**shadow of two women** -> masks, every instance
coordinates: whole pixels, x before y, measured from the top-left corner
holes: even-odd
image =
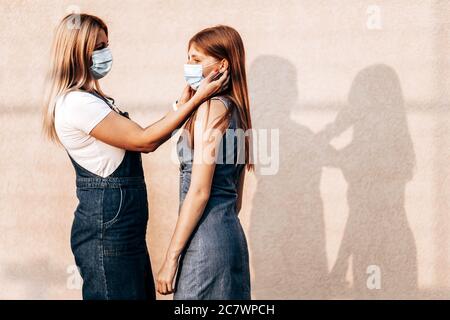
[[[413,178],[415,164],[415,155],[407,123],[403,97],[399,79],[393,68],[382,64],[368,66],[359,72],[354,79],[349,92],[347,105],[339,110],[334,122],[318,133],[290,119],[290,112],[299,109],[297,85],[297,73],[294,65],[286,59],[275,56],[260,56],[252,64],[249,71],[250,95],[254,128],[279,129],[279,169],[276,175],[257,175],[257,186],[252,205],[249,239],[253,277],[252,290],[254,298],[259,299],[367,298],[388,297],[400,298],[413,294],[417,286],[417,266],[415,241],[407,219],[404,200],[405,184]],[[330,269],[327,257],[323,199],[320,190],[322,167],[335,167],[341,170],[347,184],[348,217],[336,261]],[[351,128],[353,132],[352,142],[338,151],[330,145],[330,140]],[[369,271],[374,265],[379,272],[380,287],[372,288],[368,283],[371,275]],[[351,286],[345,280],[351,269]]]

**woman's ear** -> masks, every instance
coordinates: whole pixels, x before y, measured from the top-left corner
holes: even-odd
[[[225,59],[224,58],[221,62],[220,69],[219,67],[219,72],[223,73],[225,71],[229,68],[229,64],[227,60]]]

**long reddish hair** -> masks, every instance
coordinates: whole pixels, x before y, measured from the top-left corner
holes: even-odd
[[[242,39],[238,32],[233,28],[228,26],[220,25],[202,30],[196,34],[189,40],[188,47],[188,52],[192,45],[205,54],[219,60],[227,59],[229,66],[228,70],[230,78],[228,88],[219,94],[225,94],[232,100],[237,108],[239,127],[245,132],[252,128],[249,104],[246,70],[245,69],[245,52]],[[250,160],[250,136],[246,134],[245,139],[245,162],[248,170],[252,170],[254,167]],[[194,137],[194,124],[196,116],[196,110],[189,118],[185,124],[185,128],[190,133],[190,137]],[[226,112],[218,121],[214,127],[223,127],[228,120],[232,110],[229,107]],[[191,139],[191,146],[193,146],[193,139]]]

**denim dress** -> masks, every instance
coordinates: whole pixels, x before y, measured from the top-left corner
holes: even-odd
[[[150,260],[146,243],[146,234],[148,215],[147,193],[140,152],[133,152],[127,150],[122,162],[114,172],[105,178],[92,173],[82,167],[69,155],[76,173],[76,192],[79,202],[75,212],[71,233],[71,248],[78,268],[83,281],[82,293],[85,300],[115,300],[122,299],[155,300],[155,289]],[[127,112],[117,111],[123,116],[129,118]]]
[[[218,160],[216,165],[211,188],[210,197],[199,222],[180,256],[179,267],[176,280],[174,296],[174,300],[212,300],[251,299],[250,288],[249,258],[246,238],[239,220],[236,209],[238,193],[239,178],[245,166],[244,164],[237,164],[238,148],[237,139],[234,135],[234,130],[238,128],[237,110],[231,99],[225,96],[212,98],[221,100],[230,111],[230,118],[228,134],[223,135],[217,159],[222,159],[221,164]],[[177,144],[177,149],[180,162],[180,210],[190,185],[193,158],[193,151],[189,146],[185,131],[180,137]]]

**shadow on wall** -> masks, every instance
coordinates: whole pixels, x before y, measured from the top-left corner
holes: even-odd
[[[273,56],[261,56],[252,64],[249,74],[250,92],[253,108],[254,128],[280,129],[280,168],[278,174],[271,176],[258,175],[256,192],[253,201],[249,234],[254,275],[252,290],[255,299],[300,299],[344,297],[357,298],[400,298],[414,295],[417,288],[417,265],[415,241],[407,220],[404,201],[405,185],[413,177],[415,158],[411,137],[408,128],[400,83],[396,71],[385,65],[374,65],[361,70],[356,77],[350,90],[348,105],[339,112],[334,122],[317,134],[289,118],[290,111],[298,109],[297,74],[294,65],[284,58]],[[324,166],[335,167],[341,169],[348,185],[347,198],[349,213],[337,260],[329,273],[327,259],[323,204],[320,192],[321,171]],[[352,127],[353,138],[350,144],[338,151],[329,144],[330,140]],[[351,271],[352,287],[346,281],[346,274]]]

